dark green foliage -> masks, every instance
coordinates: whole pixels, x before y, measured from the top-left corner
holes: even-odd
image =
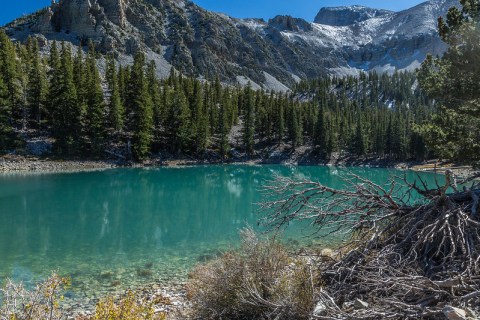
[[[44,120],[46,112],[46,101],[47,87],[46,70],[42,60],[39,54],[39,48],[37,40],[30,38],[27,45],[30,57],[30,64],[28,72],[28,85],[26,90],[29,113],[31,122],[34,127],[39,127]]]
[[[275,101],[276,108],[272,108],[272,112],[274,121],[274,126],[276,135],[276,139],[279,144],[283,141],[285,130],[285,111],[284,104],[282,100],[282,95],[280,95]]]
[[[197,152],[205,150],[208,148],[209,129],[206,104],[204,102],[204,98],[202,85],[199,81],[195,81],[191,100],[192,111],[192,116],[195,122],[195,132],[194,136],[196,149]]]
[[[78,49],[73,63],[74,63],[73,69],[74,73],[74,83],[77,93],[77,100],[78,104],[82,106],[83,109],[86,109],[88,94],[87,77],[88,71],[82,47],[78,47]]]
[[[255,115],[254,94],[251,88],[250,83],[244,90],[242,98],[242,106],[244,119],[243,139],[245,150],[248,155],[253,155],[255,140],[254,142],[255,126]]]
[[[173,145],[175,149],[179,152],[183,150],[186,151],[190,151],[191,146],[193,137],[192,130],[191,116],[191,112],[189,107],[185,93],[181,90],[175,90],[173,97],[173,128],[174,136]]]
[[[294,102],[290,100],[287,107],[288,121],[288,127],[287,127],[293,150],[294,150],[303,143],[302,128],[302,121],[301,117],[300,112],[301,111]]]
[[[224,102],[220,104],[219,119],[219,136],[220,134],[219,142],[219,146],[220,154],[222,158],[226,158],[229,150],[228,137],[230,130],[229,116],[228,114],[231,109],[229,98],[225,97],[222,99]],[[228,95],[230,94],[229,90],[225,90],[224,95]]]
[[[330,155],[332,150],[329,146],[329,131],[327,127],[326,119],[326,115],[322,105],[321,104],[318,113],[317,120],[315,126],[314,140],[316,146],[319,150],[320,154],[322,158],[328,158]]]
[[[109,56],[107,62],[106,81],[107,79],[109,97],[108,102],[108,106],[107,127],[111,129],[114,133],[118,133],[123,129],[124,121],[124,108],[122,103],[119,82],[119,78],[113,57]]]
[[[95,51],[92,43],[90,43],[89,50],[86,61],[86,75],[85,79],[86,97],[86,110],[84,122],[85,124],[85,134],[86,138],[84,146],[87,154],[96,155],[101,153],[105,137],[105,105],[102,86],[101,85],[100,75],[97,68],[95,57]]]
[[[152,126],[153,124],[152,132],[153,146],[156,147],[162,136],[161,129],[162,120],[164,116],[164,108],[160,84],[156,76],[156,68],[155,64],[152,60],[147,67],[146,74],[146,78],[148,89],[148,94],[150,95],[152,103]]]
[[[356,155],[360,157],[365,155],[366,153],[366,146],[365,139],[364,130],[362,126],[362,120],[360,116],[361,115],[357,115],[357,122],[355,131],[355,135],[353,140],[353,144],[354,152]]]
[[[432,104],[415,85],[416,77],[410,73],[395,73],[391,75],[379,75],[374,73],[362,74],[357,78],[353,77],[322,79],[300,83],[295,90],[294,97],[301,100],[307,100],[311,103],[301,105],[302,122],[305,143],[310,141],[320,157],[328,159],[334,152],[344,156],[346,152],[358,157],[368,156],[383,157],[394,160],[404,160],[414,158],[422,161],[427,155],[424,142],[412,128],[426,120],[431,112]],[[290,115],[289,124],[290,139],[294,132]]]
[[[17,56],[14,43],[10,40],[3,30],[0,30],[0,71],[2,78],[7,90],[7,100],[5,101],[10,109],[9,115],[10,119],[9,120],[12,124],[21,119],[22,117],[21,111],[19,107],[20,103],[21,89],[19,75],[17,67]]]
[[[416,86],[415,74],[408,73],[395,73],[391,75],[371,73],[343,78],[326,78],[302,82],[289,93],[254,90],[250,87],[223,87],[218,77],[210,81],[202,82],[191,77],[185,77],[173,70],[166,80],[157,79],[155,63],[146,61],[142,53],[137,54],[133,66],[116,66],[114,56],[107,57],[106,70],[103,78],[98,69],[94,46],[90,44],[86,56],[81,46],[73,56],[69,45],[63,44],[60,53],[57,44],[53,42],[49,57],[43,58],[39,53],[37,40],[29,39],[26,45],[15,45],[4,35],[0,34],[0,76],[3,81],[1,115],[2,132],[10,132],[12,138],[18,129],[48,129],[55,140],[55,152],[61,156],[78,156],[101,157],[111,153],[141,161],[158,152],[181,153],[200,157],[217,152],[217,159],[227,159],[231,148],[231,137],[239,138],[235,145],[241,145],[248,156],[253,156],[259,148],[271,147],[277,143],[281,149],[289,146],[294,150],[305,146],[312,147],[320,158],[327,159],[338,156],[369,157],[383,157],[395,160],[415,159],[423,160],[430,154],[424,143],[426,138],[414,130],[431,117],[432,104]],[[472,136],[472,127],[452,127],[452,132],[440,131],[437,139],[443,139],[450,134]],[[458,143],[462,147],[469,144],[469,138]],[[457,114],[439,120],[464,116]],[[236,133],[241,131],[241,136],[231,133],[233,127]]]
[[[57,153],[66,156],[77,154],[81,143],[82,115],[83,113],[82,106],[77,99],[77,93],[74,81],[72,56],[69,44],[62,43],[60,59],[60,65],[56,65],[59,61],[52,60],[53,65],[50,67],[57,68],[53,70],[51,82],[51,93],[57,93],[50,96],[50,104],[52,135],[56,139],[55,148]]]
[[[7,150],[11,147],[12,141],[11,136],[12,132],[12,128],[10,124],[11,111],[8,100],[8,90],[2,78],[0,76],[0,153],[1,153]]]
[[[460,0],[463,10],[454,7],[449,10],[446,21],[439,17],[439,33],[443,41],[451,46],[441,59],[428,56],[418,73],[419,81],[421,85],[431,97],[439,101],[437,110],[431,121],[418,128],[428,145],[440,156],[448,159],[474,161],[480,159],[480,0]]]
[[[132,119],[131,123],[132,137],[132,154],[135,160],[144,160],[149,154],[152,141],[153,115],[153,107],[151,97],[149,93],[144,69],[146,64],[144,53],[138,53],[135,57],[131,73],[128,90],[128,109]]]

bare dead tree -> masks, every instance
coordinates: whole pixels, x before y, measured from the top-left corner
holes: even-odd
[[[480,214],[479,210],[480,184],[474,178],[457,182],[451,171],[446,171],[445,184],[440,184],[436,179],[436,188],[429,189],[425,181],[419,177],[413,184],[404,177],[396,177],[384,186],[353,174],[346,177],[346,189],[336,189],[308,180],[298,181],[278,176],[273,184],[265,188],[265,202],[261,204],[264,215],[261,223],[276,228],[283,228],[294,220],[309,220],[323,236],[341,232],[350,236],[342,252],[342,257],[337,261],[321,266],[325,285],[319,299],[325,308],[317,318],[333,319],[354,318],[362,319],[415,318],[437,318],[447,305],[480,311]],[[369,301],[369,308],[353,308],[351,302],[359,298]]]

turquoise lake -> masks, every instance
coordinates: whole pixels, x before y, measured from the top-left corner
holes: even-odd
[[[201,166],[177,168],[135,169],[116,169],[90,172],[35,174],[0,174],[0,284],[7,278],[32,283],[46,276],[53,270],[72,277],[72,288],[67,299],[89,299],[109,293],[114,293],[155,281],[160,283],[167,282],[174,278],[183,279],[191,266],[212,256],[221,250],[232,248],[238,241],[238,230],[247,225],[255,226],[259,216],[257,204],[261,199],[259,189],[270,182],[275,174],[296,178],[310,178],[338,188],[344,183],[338,177],[347,170],[333,167],[294,167],[275,165],[254,166],[231,165],[227,166]],[[385,169],[354,168],[349,170],[380,183],[387,181],[392,174],[403,174],[398,171]],[[291,227],[285,237],[286,241],[306,243],[313,240],[307,224],[298,224]],[[433,182],[433,175],[422,174],[428,180]],[[414,179],[414,173],[407,172],[410,178]]]

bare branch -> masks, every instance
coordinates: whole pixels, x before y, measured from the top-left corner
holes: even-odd
[[[435,178],[437,188],[429,189],[426,182],[418,176],[415,182],[409,183],[405,177],[395,177],[388,186],[383,186],[356,175],[350,175],[344,180],[348,183],[345,189],[335,189],[316,182],[306,180],[298,181],[278,176],[273,184],[265,188],[265,202],[261,204],[263,216],[262,223],[277,229],[285,227],[294,220],[310,220],[317,229],[319,235],[323,236],[338,232],[352,235],[342,250],[342,258],[338,261],[332,261],[322,272],[325,285],[323,294],[318,298],[324,309],[322,315],[314,315],[316,319],[340,319],[355,318],[362,319],[435,318],[441,316],[444,305],[469,306],[478,310],[480,306],[472,304],[480,295],[480,229],[479,208],[480,188],[466,188],[460,193],[456,185],[463,185],[465,181],[457,182],[452,172],[447,170],[444,184]],[[359,298],[368,300],[368,307],[357,309],[347,303]]]

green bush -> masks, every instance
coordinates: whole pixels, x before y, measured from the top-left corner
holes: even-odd
[[[250,230],[243,230],[242,235],[242,244],[239,249],[225,254],[220,258],[203,265],[198,266],[192,271],[187,288],[189,298],[193,303],[194,312],[200,317],[215,319],[308,319],[314,309],[316,292],[319,287],[319,272],[304,258],[291,258],[285,248],[274,239],[261,240]]]

